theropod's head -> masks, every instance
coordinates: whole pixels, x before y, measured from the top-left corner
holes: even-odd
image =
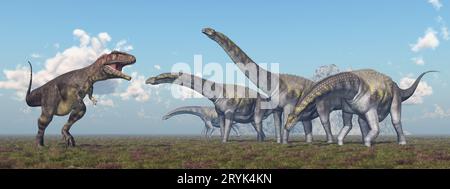
[[[179,78],[179,76],[178,74],[170,73],[165,73],[158,75],[154,77],[151,77],[146,80],[146,84],[156,85],[164,83],[171,83],[177,79]]]
[[[97,59],[94,65],[94,66],[99,69],[96,71],[100,71],[101,79],[105,79],[120,78],[128,80],[131,80],[131,77],[127,75],[122,72],[123,67],[134,64],[136,62],[136,58],[134,56],[124,52],[116,51],[112,51],[111,53],[102,55],[101,57]]]

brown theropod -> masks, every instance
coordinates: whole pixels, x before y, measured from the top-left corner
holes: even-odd
[[[276,133],[278,142],[287,143],[289,131],[285,129],[283,133],[281,125],[285,125],[289,114],[293,112],[294,107],[298,100],[302,98],[306,93],[314,84],[314,82],[308,79],[299,76],[287,74],[278,74],[272,73],[262,68],[251,59],[244,51],[225,35],[211,28],[206,28],[202,30],[205,35],[219,44],[243,73],[260,89],[271,97],[272,101],[274,101],[277,107],[274,109],[281,110],[275,112]],[[298,121],[302,121],[303,124],[307,142],[312,142],[312,125],[311,121],[319,116],[321,122],[327,135],[327,142],[332,144],[333,140],[330,125],[329,116],[332,111],[335,110],[341,109],[341,100],[330,96],[326,99],[323,99],[317,103],[315,108],[308,111],[303,112]],[[352,126],[352,114],[344,112],[343,113],[344,126]],[[274,84],[278,83],[278,85],[273,86]],[[275,80],[279,80],[276,82],[272,82]]]
[[[124,52],[114,51],[108,54],[105,54],[100,57],[92,64],[86,67],[68,72],[57,77],[43,85],[31,91],[32,79],[32,67],[30,61],[30,81],[26,96],[26,103],[31,107],[36,107],[41,106],[41,114],[38,120],[38,132],[36,138],[36,144],[39,146],[44,146],[44,134],[45,130],[51,121],[54,115],[60,116],[64,116],[70,113],[69,119],[61,130],[62,134],[67,146],[75,146],[75,141],[69,130],[74,123],[83,117],[86,111],[86,107],[83,100],[87,94],[94,104],[97,102],[93,96],[93,84],[98,81],[116,78],[131,80],[131,77],[122,73],[122,68],[128,65],[134,64],[137,59],[133,56]]]
[[[264,136],[262,128],[262,121],[272,113],[272,110],[264,109],[261,108],[261,104],[268,100],[255,91],[243,86],[218,83],[198,77],[194,75],[180,72],[181,73],[164,73],[150,78],[146,80],[146,84],[156,85],[166,83],[175,84],[190,88],[201,94],[212,102],[219,117],[220,125],[222,136],[222,142],[227,143],[231,127],[233,123],[251,123],[256,126],[257,138],[258,141],[264,141]]]
[[[411,97],[416,89],[421,79],[427,73],[436,71],[430,71],[422,73],[416,80],[410,88],[406,89],[400,89],[396,83],[389,77],[374,70],[368,69],[360,70],[348,72],[344,72],[325,78],[314,85],[302,98],[296,105],[293,113],[289,115],[286,127],[286,129],[291,129],[295,124],[303,112],[314,107],[318,100],[331,96],[340,97],[345,104],[344,108],[347,112],[351,112],[360,116],[358,121],[361,126],[368,125],[370,129],[365,135],[364,142],[366,146],[371,146],[372,142],[379,134],[379,122],[383,121],[390,113],[393,126],[397,133],[398,143],[402,145],[406,144],[406,139],[402,130],[401,115],[401,103]],[[345,127],[341,129],[342,139],[347,134],[351,127]]]

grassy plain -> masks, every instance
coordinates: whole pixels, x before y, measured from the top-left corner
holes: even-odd
[[[53,136],[46,136],[46,147],[38,150],[34,144],[34,137],[28,136],[1,136],[0,141],[0,168],[99,168],[103,169],[132,168],[262,168],[361,168],[450,168],[450,137],[408,137],[408,145],[404,146],[397,145],[394,137],[379,137],[374,147],[368,148],[362,145],[359,137],[349,137],[345,146],[339,146],[335,144],[326,144],[323,138],[317,137],[313,144],[306,144],[301,137],[296,136],[291,145],[281,145],[270,139],[262,143],[258,143],[251,137],[232,138],[231,142],[222,145],[217,137],[207,141],[197,136],[75,136],[77,147],[73,148],[66,148],[59,137]]]

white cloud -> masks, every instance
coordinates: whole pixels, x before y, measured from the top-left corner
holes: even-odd
[[[54,56],[45,60],[44,68],[33,73],[33,88],[44,84],[54,78],[69,71],[85,67],[91,64],[99,57],[103,54],[111,51],[106,47],[111,40],[111,37],[105,32],[98,34],[98,37],[91,36],[81,29],[74,29],[73,34],[80,44],[65,49],[61,52],[56,52],[58,53]],[[19,66],[12,70],[3,70],[6,80],[0,82],[0,88],[14,90],[16,91],[16,98],[20,100],[24,99],[29,80],[29,70],[28,66]],[[119,80],[107,80],[95,84],[94,91],[95,93],[106,94],[114,92],[121,81]],[[105,98],[100,99],[98,104],[109,106],[113,105],[112,101]],[[54,46],[59,48],[59,44],[57,42]]]
[[[114,107],[115,105],[113,100],[109,98],[103,97],[105,98],[99,98],[97,102],[97,105],[105,106]]]
[[[112,39],[108,33],[104,32],[101,33],[100,34],[99,32],[98,37],[102,43],[106,43],[111,41]]]
[[[448,29],[446,26],[443,26],[441,29],[441,35],[444,40],[450,40],[450,37]]]
[[[43,56],[37,53],[32,53],[30,56],[33,58],[40,58]]]
[[[418,86],[416,90],[412,96],[407,100],[403,103],[408,104],[422,104],[423,102],[423,97],[431,95],[433,93],[432,88],[432,87],[428,85],[425,81],[421,81]],[[417,78],[405,77],[400,80],[400,84],[399,87],[403,89],[409,88],[415,81],[416,79]]]
[[[428,0],[428,1],[436,10],[440,10],[440,7],[441,9],[443,5],[442,4],[440,1],[441,0]]]
[[[161,70],[161,66],[159,65],[154,65],[154,68],[158,70]]]
[[[413,60],[412,61],[417,65],[424,65],[425,63],[424,59],[422,58],[424,57],[415,57],[411,59]]]
[[[423,117],[426,118],[446,118],[450,117],[450,110],[445,110],[441,107],[439,105],[435,104],[434,106],[435,108],[433,112],[429,112],[425,113]]]
[[[411,45],[411,50],[414,52],[418,52],[424,49],[428,49],[429,48],[434,49],[438,47],[439,45],[439,41],[436,35],[436,30],[435,32],[432,28],[428,28],[423,37],[419,37],[416,44]]]
[[[134,49],[132,45],[128,45],[126,40],[123,40],[119,41],[116,45],[115,50],[124,51],[128,52],[129,51],[133,50]]]
[[[145,89],[149,88],[149,85],[145,85],[145,77],[137,74],[138,73],[134,72],[132,74],[132,78],[133,78],[131,82],[125,91],[117,94],[119,96],[124,100],[134,99],[139,102],[144,102],[149,100],[150,98],[149,92]]]

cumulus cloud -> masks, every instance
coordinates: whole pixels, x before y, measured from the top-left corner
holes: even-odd
[[[159,65],[154,65],[154,68],[158,70],[161,70],[161,66]]]
[[[407,100],[403,103],[408,104],[422,104],[423,102],[423,97],[431,95],[433,92],[432,87],[428,85],[425,81],[421,81],[418,86],[416,90],[412,96]],[[416,79],[417,78],[405,77],[400,80],[400,82],[399,87],[403,89],[409,88],[415,81]]]
[[[424,57],[415,57],[411,59],[413,60],[412,61],[417,65],[424,65],[425,63],[424,59],[422,58]]]
[[[434,110],[433,112],[429,112],[425,113],[423,117],[426,118],[446,118],[450,117],[450,108],[449,110],[445,110],[440,106],[436,104],[434,104],[435,109]]]
[[[101,55],[110,51],[107,47],[108,43],[112,40],[108,33],[100,33],[96,36],[91,36],[85,31],[81,29],[75,29],[72,34],[79,42],[79,44],[65,49],[61,52],[57,52],[55,56],[46,59],[43,69],[33,72],[33,88],[44,84],[54,78],[69,71],[85,67],[93,63]],[[24,99],[29,80],[29,70],[28,66],[18,66],[13,70],[3,70],[6,80],[0,82],[0,89],[6,89],[15,90],[17,99],[22,100]],[[94,92],[100,92],[100,94],[114,93],[121,80],[108,80],[95,83]],[[97,104],[109,106],[113,105],[110,100],[103,98]],[[115,45],[128,46],[127,42],[122,40]],[[54,46],[59,48],[59,44],[57,42]]]
[[[145,77],[137,74],[138,73],[134,72],[132,74],[132,78],[133,78],[131,82],[125,91],[117,94],[119,96],[124,100],[134,99],[139,102],[144,102],[149,100],[150,98],[149,91],[145,89],[148,89],[150,85],[145,85]],[[156,87],[158,86],[154,86],[152,87]]]
[[[428,28],[423,37],[419,37],[416,44],[411,45],[411,50],[414,52],[418,52],[424,49],[433,49],[433,50],[439,46],[439,40],[436,35],[438,33],[431,28]]]
[[[428,0],[428,1],[436,10],[440,10],[440,7],[441,9],[443,5],[442,4],[440,1],[441,0]]]
[[[134,49],[132,45],[127,44],[127,41],[126,40],[123,40],[119,41],[116,45],[115,50],[124,51],[130,51]]]

